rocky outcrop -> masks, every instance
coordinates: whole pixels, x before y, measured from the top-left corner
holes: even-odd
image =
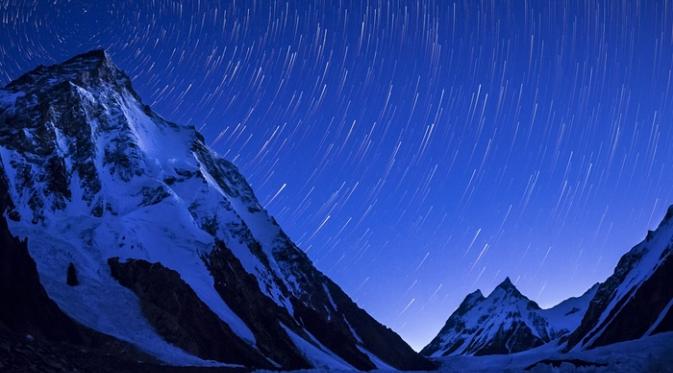
[[[139,298],[143,312],[158,333],[171,343],[196,356],[209,360],[233,362],[244,366],[260,368],[269,368],[274,367],[263,356],[243,341],[215,314],[198,298],[194,292],[180,277],[178,273],[165,267],[159,263],[152,263],[142,260],[129,260],[123,263],[117,258],[110,258],[108,262],[112,276],[124,286],[132,290]]]

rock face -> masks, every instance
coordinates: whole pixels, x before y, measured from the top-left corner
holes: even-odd
[[[579,326],[568,338],[567,349],[590,348],[638,338],[666,331],[673,331],[673,205],[659,226],[654,232],[649,232],[646,238],[621,258],[614,272],[599,288]]]
[[[165,267],[159,263],[150,263],[146,261],[131,259],[121,264],[118,258],[110,258],[108,262],[111,270],[111,275],[124,286],[132,290],[139,298],[143,313],[155,329],[164,339],[191,354],[209,360],[234,362],[246,366],[272,366],[260,353],[236,337],[227,324],[222,321],[198,298],[194,292],[180,277],[178,273]],[[226,344],[221,341],[231,342]]]
[[[521,294],[507,277],[487,298],[478,290],[468,295],[458,308],[449,318],[437,336],[420,352],[425,355],[435,357],[451,355],[474,355],[507,354],[527,350],[547,343],[570,332],[578,325],[579,321],[596,289],[595,286],[579,298],[571,298],[550,309],[543,310],[537,304]]]
[[[317,367],[371,369],[390,366],[399,369],[427,369],[434,366],[416,353],[394,333],[364,312],[333,282],[317,270],[261,206],[247,183],[234,165],[220,157],[206,146],[203,138],[193,127],[174,124],[160,117],[140,100],[127,76],[112,63],[104,51],[96,50],[75,57],[59,65],[37,68],[0,89],[0,173],[5,183],[8,224],[12,234],[28,239],[28,247],[47,295],[71,318],[84,326],[133,344],[169,364],[210,365],[209,360],[258,368],[302,368]],[[212,345],[215,339],[228,348]]]

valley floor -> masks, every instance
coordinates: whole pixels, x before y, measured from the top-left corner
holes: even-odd
[[[555,346],[542,346],[536,349],[510,355],[474,356],[463,356],[449,357],[441,359],[441,372],[564,372],[673,372],[673,332],[667,332],[637,340],[618,343],[593,349],[588,351],[564,353],[557,352]]]
[[[472,356],[459,356],[443,358],[438,360],[441,365],[437,372],[464,372],[468,373],[515,372],[567,373],[584,372],[618,373],[673,372],[673,332],[668,332],[655,335],[638,340],[623,342],[580,352],[561,353],[557,351],[557,346],[542,346],[536,349],[508,355]],[[325,371],[318,369],[300,371],[309,373]],[[385,370],[377,370],[374,372],[389,372]]]
[[[474,356],[459,356],[443,358],[438,360],[441,365],[437,372],[468,372],[475,373],[498,372],[636,372],[673,372],[673,332],[668,332],[634,341],[629,341],[580,352],[560,353],[555,346],[543,346],[529,351],[508,355]],[[43,372],[79,371],[115,372],[120,371],[137,372],[224,372],[247,371],[243,369],[184,367],[170,367],[158,365],[149,362],[143,363],[117,358],[115,354],[105,354],[82,350],[66,345],[44,345],[38,342],[22,342],[12,339],[0,338],[0,371]],[[325,372],[321,368],[301,372]],[[375,372],[389,372],[383,369]]]

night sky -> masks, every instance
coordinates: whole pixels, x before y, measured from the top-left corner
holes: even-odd
[[[163,117],[199,127],[213,149],[238,165],[266,207],[310,258],[375,318],[399,332],[415,349],[427,344],[467,293],[479,287],[487,293],[508,275],[526,295],[545,307],[579,294],[611,273],[619,257],[657,225],[673,196],[673,3],[666,1],[376,1],[362,2],[340,1],[129,1],[0,1],[0,81],[3,85],[37,64],[52,64],[93,48],[105,47],[116,63],[129,73],[139,94]]]

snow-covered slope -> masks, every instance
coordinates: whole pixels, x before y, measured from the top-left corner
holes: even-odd
[[[605,282],[601,283],[586,312],[579,327],[569,336],[567,348],[576,350],[595,347],[623,341],[635,339],[666,331],[673,331],[673,206],[670,206],[663,220],[655,231],[649,231],[644,241],[637,245],[621,258],[613,273]]]
[[[88,327],[136,345],[169,363],[182,364],[209,364],[213,361],[257,367],[329,367],[371,369],[382,363],[401,369],[418,369],[432,367],[394,333],[356,306],[338,286],[317,270],[260,205],[251,189],[236,167],[210,150],[194,127],[175,124],[160,117],[140,100],[127,76],[112,63],[104,51],[96,50],[75,57],[59,65],[39,67],[0,89],[0,153],[1,177],[7,181],[9,198],[7,214],[13,234],[26,238],[46,292],[69,316]],[[74,266],[79,285],[67,284],[66,275],[68,266]],[[220,341],[227,348],[214,349],[209,341]],[[194,315],[193,309],[202,310],[206,316]]]
[[[591,300],[595,295],[600,284],[597,283],[584,293],[578,297],[571,297],[552,307],[540,311],[541,316],[545,318],[553,330],[559,335],[565,335],[575,330],[579,325],[588,307]]]
[[[535,303],[520,293],[507,277],[487,298],[478,290],[468,295],[459,307],[449,318],[437,336],[420,352],[428,356],[437,357],[451,355],[473,355],[506,354],[527,350],[542,345],[575,329],[596,289],[596,285],[580,297],[569,299],[552,308],[543,310]]]

